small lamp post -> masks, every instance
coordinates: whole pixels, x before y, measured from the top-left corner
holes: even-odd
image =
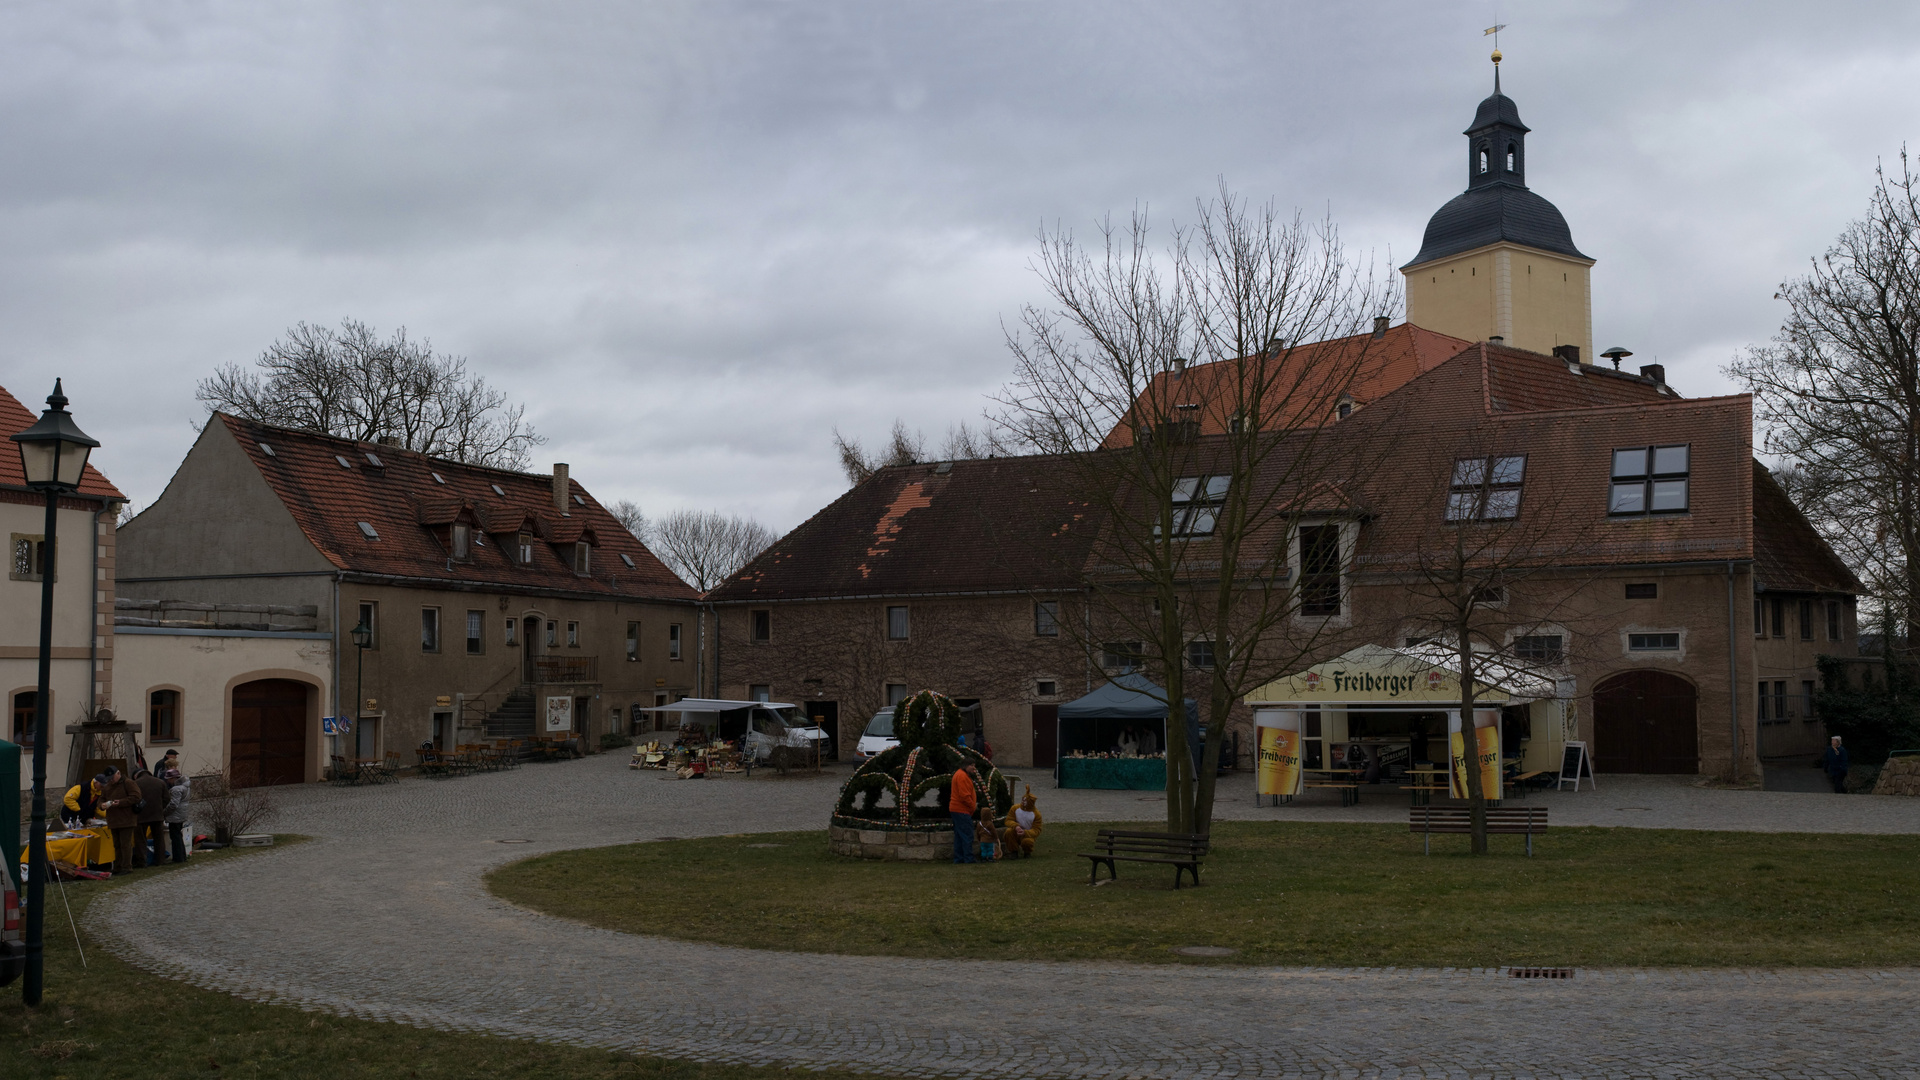
[[[1601,356],[1612,361],[1614,371],[1620,370],[1622,360],[1635,354],[1617,345],[1602,352]]]
[[[42,580],[36,709],[33,737],[32,789],[23,997],[26,1006],[39,1006],[44,990],[44,885],[47,876],[46,761],[49,741],[50,665],[52,638],[58,496],[79,488],[91,449],[100,444],[80,430],[64,407],[69,403],[57,378],[53,393],[45,400],[48,407],[36,423],[11,437],[19,446],[27,487],[44,494],[45,503],[44,534],[40,570]]]
[[[356,647],[356,690],[352,720],[352,729],[357,744],[358,738],[358,724],[364,701],[362,694],[363,685],[364,653],[371,645],[373,634],[372,628],[364,617],[350,632],[351,638]]]

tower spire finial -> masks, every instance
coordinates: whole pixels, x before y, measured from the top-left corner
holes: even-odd
[[[1494,91],[1497,95],[1501,91],[1499,69],[1503,56],[1498,46],[1498,33],[1506,28],[1506,24],[1499,23],[1484,30],[1483,36],[1492,36],[1494,40],[1494,48],[1490,59],[1494,65],[1495,83]]]

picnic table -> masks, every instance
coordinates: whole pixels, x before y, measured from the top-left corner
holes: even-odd
[[[1343,807],[1359,804],[1359,789],[1363,783],[1358,770],[1351,768],[1333,769],[1302,769],[1306,778],[1303,782],[1303,787],[1336,789],[1340,790]]]

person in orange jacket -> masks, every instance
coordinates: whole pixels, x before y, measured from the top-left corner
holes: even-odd
[[[949,809],[954,833],[954,864],[976,863],[974,840],[974,815],[977,809],[977,778],[972,767],[968,766],[955,772],[950,783]]]

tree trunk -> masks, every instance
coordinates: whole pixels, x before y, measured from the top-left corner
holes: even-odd
[[[1475,855],[1485,854],[1488,849],[1486,818],[1487,803],[1478,763],[1477,738],[1474,728],[1474,706],[1476,699],[1470,638],[1466,627],[1457,627],[1461,694],[1461,749],[1464,783],[1470,808],[1470,852]],[[1451,732],[1449,738],[1449,753],[1451,757]]]

